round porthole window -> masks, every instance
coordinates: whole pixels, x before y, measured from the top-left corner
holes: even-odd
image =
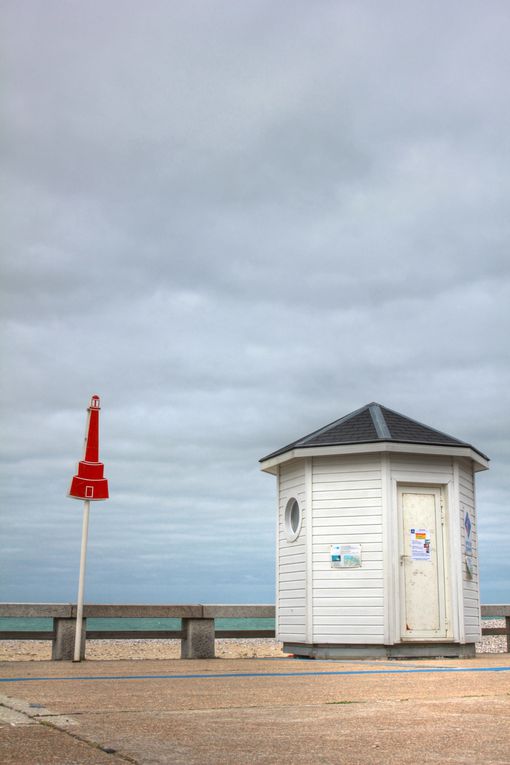
[[[290,542],[294,541],[299,535],[302,522],[302,513],[296,498],[291,498],[287,503],[285,511],[284,523],[287,540]]]

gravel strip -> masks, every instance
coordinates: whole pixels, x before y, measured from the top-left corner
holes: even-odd
[[[481,642],[476,644],[476,649],[477,653],[505,653],[507,650],[507,638],[505,634],[500,636],[483,636]],[[499,619],[484,620],[482,624],[486,628],[505,627],[505,618]]]

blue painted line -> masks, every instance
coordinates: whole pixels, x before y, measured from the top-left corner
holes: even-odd
[[[26,682],[59,681],[136,680],[179,680],[202,679],[224,679],[269,677],[273,678],[284,677],[349,676],[436,673],[462,673],[485,672],[505,672],[510,671],[510,666],[503,666],[499,667],[448,667],[426,668],[397,669],[363,670],[317,671],[303,672],[270,672],[254,673],[248,672],[158,675],[104,676],[78,676],[26,677],[0,678],[0,682]]]

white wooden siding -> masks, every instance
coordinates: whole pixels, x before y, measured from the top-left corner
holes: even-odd
[[[277,638],[282,641],[295,641],[304,642],[306,638],[306,562],[305,545],[307,514],[305,503],[305,471],[304,460],[296,460],[280,465],[279,490],[278,553],[277,580],[278,628]],[[298,538],[293,542],[288,542],[285,534],[284,517],[287,502],[292,497],[296,498],[302,511],[302,525]]]
[[[382,518],[382,485],[380,455],[340,456],[313,457],[312,474],[313,521],[313,641],[317,643],[384,643]],[[358,569],[331,569],[330,547],[338,543],[362,543],[362,567]]]
[[[278,639],[287,642],[310,642],[326,644],[383,644],[385,640],[384,622],[393,623],[392,604],[398,601],[398,581],[390,576],[387,580],[387,601],[385,606],[384,554],[383,535],[382,461],[379,454],[333,455],[293,460],[280,466],[279,493],[277,585],[278,601]],[[470,459],[433,455],[392,453],[388,458],[388,481],[402,483],[456,486],[448,495],[454,506],[448,507],[453,524],[460,523],[462,562],[458,561],[459,541],[452,545],[450,585],[458,593],[449,606],[459,608],[459,617],[463,619],[466,643],[480,640],[480,612],[477,531],[472,463]],[[358,569],[331,569],[330,547],[338,543],[360,543],[362,547],[362,567]],[[299,536],[294,542],[287,542],[284,525],[285,507],[292,496],[298,500],[302,513],[302,524]],[[473,525],[471,535],[473,547],[473,578],[468,577],[465,564],[465,540],[464,517],[467,510]],[[307,575],[307,548],[311,553],[312,568]],[[396,524],[396,509],[391,506],[390,515]],[[307,545],[307,531],[311,531],[311,547]],[[307,505],[311,499],[313,511]],[[391,555],[399,555],[396,548]]]
[[[423,474],[423,479],[425,483],[431,483],[444,484],[453,479],[453,471],[452,460],[450,457],[393,453],[392,452],[390,460],[392,473],[398,473],[398,481],[405,482],[405,476],[401,474],[409,473],[410,483],[419,483],[418,477]]]
[[[461,532],[463,597],[464,603],[465,642],[476,642],[481,639],[480,626],[479,568],[478,561],[478,547],[474,481],[474,476],[471,461],[459,459],[459,519]],[[466,512],[468,512],[472,523],[471,537],[473,552],[472,558],[473,562],[473,574],[472,579],[468,576],[465,559],[465,544],[466,534],[464,522]]]

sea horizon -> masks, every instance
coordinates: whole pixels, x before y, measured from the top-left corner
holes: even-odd
[[[181,629],[181,619],[172,617],[160,618],[124,617],[106,618],[88,617],[87,622],[87,630],[92,631],[175,631]],[[0,632],[13,631],[23,632],[40,631],[53,632],[52,618],[29,617],[18,618],[14,617],[0,617]],[[238,630],[247,631],[259,629],[264,630],[270,630],[275,628],[275,618],[215,618],[215,627],[219,630]],[[505,621],[503,617],[482,616],[482,621],[492,620]]]

